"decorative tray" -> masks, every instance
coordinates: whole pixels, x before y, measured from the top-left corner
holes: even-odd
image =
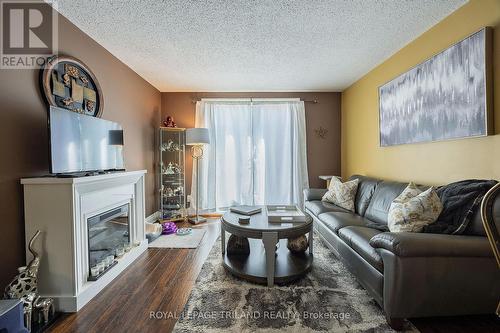
[[[273,223],[301,223],[306,222],[306,215],[302,212],[298,206],[290,205],[267,205],[266,208],[268,218],[268,222]]]

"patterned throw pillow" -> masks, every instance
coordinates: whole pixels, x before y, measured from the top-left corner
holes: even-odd
[[[337,177],[333,177],[330,182],[330,184],[327,193],[323,196],[322,201],[330,202],[336,205],[351,211],[354,212],[354,202],[358,186],[359,181],[360,180],[356,179],[343,183]]]
[[[425,191],[421,191],[414,183],[410,183],[405,189],[391,204],[388,216],[388,227],[391,232],[421,232],[423,227],[436,221],[440,214],[443,208],[442,204],[433,186]]]

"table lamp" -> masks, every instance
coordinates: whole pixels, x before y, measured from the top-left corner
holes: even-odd
[[[193,158],[196,162],[196,197],[195,217],[189,219],[189,222],[193,224],[198,224],[206,221],[206,219],[198,215],[199,197],[199,191],[200,187],[199,182],[199,161],[203,155],[203,144],[210,144],[209,132],[207,128],[190,128],[186,130],[186,145],[191,145],[191,154]]]

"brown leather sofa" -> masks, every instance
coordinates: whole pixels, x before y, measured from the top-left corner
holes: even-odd
[[[483,227],[479,210],[463,235],[430,234],[426,233],[394,233],[381,231],[376,228],[377,224],[387,224],[388,211],[391,203],[403,190],[408,184],[352,175],[350,179],[359,178],[359,183],[355,201],[355,214],[335,205],[320,201],[327,189],[308,189],[304,191],[306,212],[313,217],[316,231],[327,245],[344,263],[383,309],[390,327],[400,329],[405,318],[494,313],[500,297],[500,274],[494,256]],[[500,195],[494,206],[498,211],[495,216],[500,214]]]

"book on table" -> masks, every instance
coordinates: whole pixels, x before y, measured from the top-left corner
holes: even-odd
[[[262,208],[261,207],[245,205],[243,205],[239,206],[230,207],[231,212],[243,215],[253,215],[261,212],[262,210]]]

